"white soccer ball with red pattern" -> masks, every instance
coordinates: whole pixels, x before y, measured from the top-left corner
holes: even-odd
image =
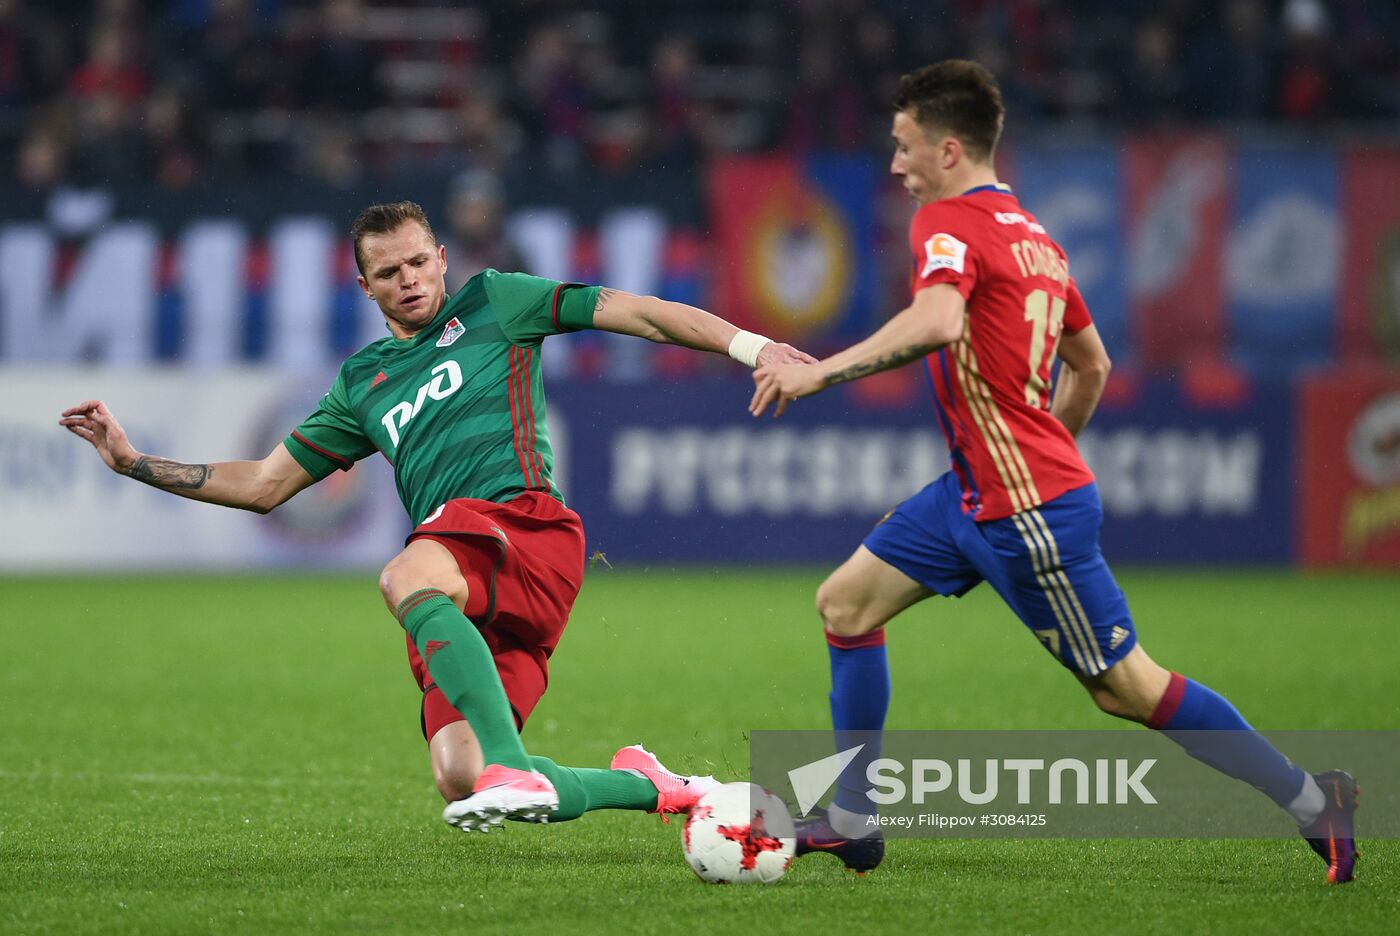
[[[795,854],[796,841],[793,821],[785,805],[780,799],[758,785],[737,782],[723,785],[704,795],[692,809],[682,830],[685,857],[697,876],[710,883],[772,883],[783,877]]]

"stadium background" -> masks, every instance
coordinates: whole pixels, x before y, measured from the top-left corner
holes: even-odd
[[[1129,560],[1393,565],[1400,557],[1400,386],[1387,366],[1400,359],[1399,13],[1386,3],[1240,0],[1228,3],[984,2],[908,5],[881,2],[725,3],[530,2],[476,6],[256,0],[60,3],[0,2],[0,358],[0,505],[13,522],[0,552],[3,567],[377,565],[402,531],[383,465],[369,465],[268,522],[185,504],[111,479],[48,418],[71,397],[107,396],[144,448],[190,459],[260,456],[310,407],[342,355],[382,332],[376,312],[355,289],[347,222],[368,201],[415,197],[436,219],[456,282],[485,264],[685,299],[820,353],[871,330],[902,303],[908,203],[886,175],[889,96],[900,71],[946,54],[974,54],[1001,74],[1011,115],[999,169],[1062,243],[1117,365],[1101,414],[1083,444],[1104,488],[1109,555]],[[589,523],[592,546],[622,560],[835,560],[871,521],[933,474],[944,457],[914,368],[805,405],[777,432],[746,419],[743,381],[723,362],[598,334],[548,341],[549,388],[566,489]]]

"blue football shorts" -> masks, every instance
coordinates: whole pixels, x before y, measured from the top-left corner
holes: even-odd
[[[1125,599],[1097,544],[1103,511],[1096,484],[1079,487],[1035,508],[1004,519],[977,523],[962,510],[962,494],[957,477],[950,471],[898,506],[863,542],[867,550],[939,595],[958,597],[986,580],[1041,643],[1069,669],[1088,676],[1103,673],[1136,645],[1136,631]]]

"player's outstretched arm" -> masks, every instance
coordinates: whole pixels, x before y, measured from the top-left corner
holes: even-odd
[[[1105,387],[1111,367],[1111,362],[1095,326],[1091,324],[1076,333],[1062,335],[1056,353],[1064,364],[1059,375],[1051,409],[1052,414],[1076,437],[1089,422]]]
[[[115,471],[179,496],[215,504],[266,513],[313,483],[314,479],[299,465],[282,444],[265,458],[257,461],[237,461],[206,464],[189,464],[140,453],[131,444],[123,428],[101,400],[91,400],[63,411],[59,423],[72,433],[92,444],[104,462]]]
[[[814,365],[783,365],[760,367],[754,374],[756,389],[749,408],[754,416],[761,415],[769,405],[776,403],[774,416],[781,416],[791,402],[831,386],[904,365],[958,339],[962,333],[965,301],[955,287],[947,284],[937,284],[920,289],[911,305],[896,315],[870,337]]]
[[[593,328],[640,337],[654,342],[674,344],[695,349],[728,355],[756,367],[779,363],[814,363],[816,359],[794,347],[743,331],[722,318],[699,308],[654,297],[641,296],[605,287],[600,290],[593,318]]]

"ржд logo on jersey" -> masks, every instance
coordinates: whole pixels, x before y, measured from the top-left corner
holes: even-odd
[[[463,374],[456,360],[447,360],[434,367],[431,372],[434,378],[419,388],[412,403],[406,401],[398,403],[383,415],[382,422],[395,449],[400,441],[400,432],[420,411],[426,400],[443,400],[457,391],[463,384]]]
[[[967,244],[946,233],[936,233],[925,242],[926,262],[920,276],[926,277],[936,270],[946,268],[958,273],[964,272],[964,268]]]

